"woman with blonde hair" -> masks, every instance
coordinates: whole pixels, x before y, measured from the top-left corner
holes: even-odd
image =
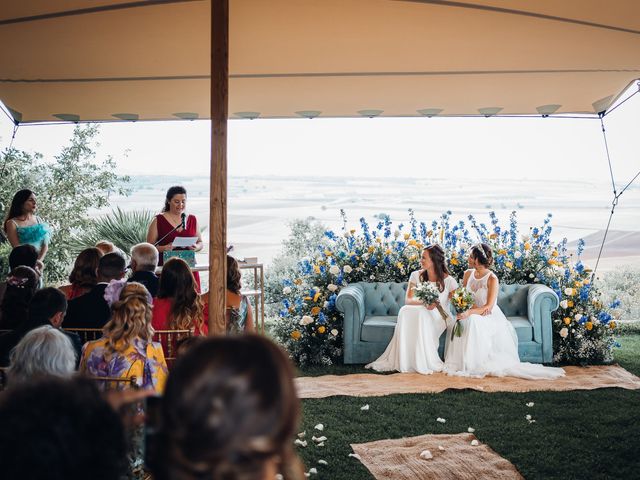
[[[157,297],[154,302],[152,325],[155,330],[190,330],[193,335],[208,335],[208,310],[202,295],[198,293],[196,281],[188,265],[183,259],[173,258],[166,262],[162,269]]]
[[[80,370],[92,376],[100,377],[135,378],[138,385],[144,389],[151,389],[159,393],[163,391],[167,375],[167,367],[161,345],[152,341],[154,331],[151,325],[151,298],[146,288],[141,284],[134,282],[128,283],[124,280],[113,280],[105,291],[105,299],[111,305],[112,313],[111,320],[104,326],[102,339],[86,343],[83,348]]]

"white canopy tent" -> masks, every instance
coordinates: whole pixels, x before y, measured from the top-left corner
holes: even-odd
[[[457,0],[136,0],[93,0],[89,7],[84,0],[26,0],[3,3],[0,17],[0,98],[15,125],[52,122],[121,121],[212,118],[212,158],[210,272],[213,285],[210,318],[213,331],[222,331],[224,297],[226,225],[226,118],[245,118],[473,115],[573,115],[596,116],[608,110],[630,84],[640,77],[640,3],[636,0]]]

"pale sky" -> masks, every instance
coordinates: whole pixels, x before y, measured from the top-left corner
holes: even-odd
[[[609,174],[599,120],[483,118],[395,118],[329,119],[317,118],[284,120],[234,120],[229,123],[229,174],[233,176],[258,175],[294,176],[319,176],[452,178],[456,176],[485,178],[572,179],[609,182]],[[117,160],[120,173],[139,174],[209,174],[209,121],[165,122],[109,123],[101,126],[99,156],[111,155]],[[604,119],[617,183],[626,184],[640,168],[640,93]],[[42,152],[47,159],[56,154],[69,138],[73,126],[68,125],[20,126],[14,144],[19,149]],[[5,149],[11,139],[12,123],[0,113],[0,149]]]

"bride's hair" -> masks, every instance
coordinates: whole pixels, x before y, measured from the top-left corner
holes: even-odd
[[[438,245],[432,245],[425,248],[432,262],[436,278],[432,280],[437,283],[440,291],[444,291],[444,279],[446,274],[449,274],[445,260],[445,251]],[[426,268],[421,275],[421,282],[431,281]]]
[[[484,243],[480,243],[472,247],[470,255],[479,263],[487,268],[491,267],[493,263],[493,258],[492,251],[490,246]]]

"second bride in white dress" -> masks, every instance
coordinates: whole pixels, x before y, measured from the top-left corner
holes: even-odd
[[[497,304],[499,285],[497,277],[489,268],[493,262],[491,248],[484,243],[472,247],[468,261],[470,269],[466,271],[463,280],[464,286],[474,294],[474,308],[457,316],[464,328],[460,337],[448,335],[444,371],[449,374],[462,376],[483,377],[487,375],[496,376],[510,376],[533,380],[540,379],[555,379],[565,375],[564,369],[519,361],[518,342],[515,330]]]
[[[441,335],[447,328],[446,322],[434,304],[426,306],[414,297],[413,289],[422,282],[430,281],[436,284],[440,292],[439,302],[445,312],[449,312],[450,298],[451,293],[458,287],[457,282],[449,274],[446,266],[444,252],[440,246],[433,245],[423,250],[421,260],[422,269],[411,273],[405,299],[405,305],[400,309],[394,334],[384,353],[375,361],[364,367],[383,372],[389,371],[414,372],[425,374],[442,371],[444,365],[438,353],[439,341]]]

